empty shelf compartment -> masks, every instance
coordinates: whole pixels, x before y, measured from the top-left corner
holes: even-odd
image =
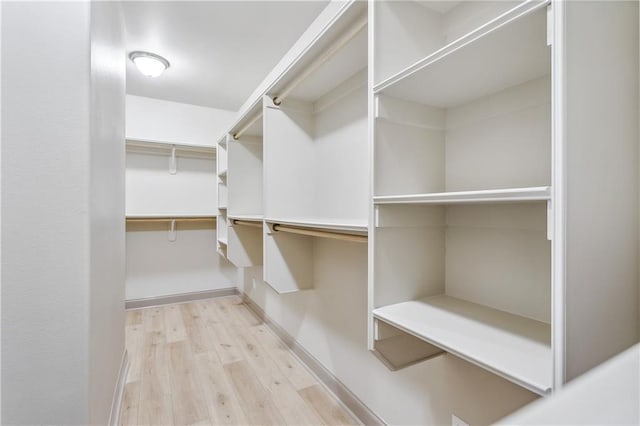
[[[532,391],[542,395],[547,394],[552,386],[552,354],[550,346],[550,325],[545,323],[444,295],[440,295],[391,305],[375,309],[373,313],[374,317],[443,349],[448,352],[495,373]]]

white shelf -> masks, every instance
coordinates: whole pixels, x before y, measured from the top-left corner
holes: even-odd
[[[179,213],[175,214],[167,213],[157,213],[143,214],[139,213],[133,214],[126,214],[126,219],[144,219],[148,218],[153,219],[182,219],[205,218],[216,218],[216,214],[212,212],[206,212],[202,213]]]
[[[349,2],[348,10],[336,22],[332,23],[323,36],[316,39],[312,45],[292,63],[267,92],[270,97],[277,96],[291,88],[290,97],[298,100],[314,103],[350,77],[367,67],[367,7],[366,2]]]
[[[487,190],[452,192],[383,196],[374,197],[375,204],[443,204],[476,203],[511,202],[536,201],[550,200],[550,187],[545,186],[543,187],[515,188],[511,189]]]
[[[265,218],[265,222],[287,225],[312,228],[342,231],[362,232],[365,233],[368,231],[368,227],[366,223],[349,222],[339,221],[327,221],[326,219],[318,218],[288,219]]]
[[[548,1],[529,1],[517,7],[422,59],[374,87],[375,93],[383,93],[390,96],[443,108],[456,106],[515,85],[549,74],[550,70],[550,50],[546,42],[547,32],[545,7]]]
[[[262,222],[263,220],[263,216],[261,215],[230,215],[227,217],[231,220],[240,220],[251,221]]]
[[[164,155],[169,155],[174,147],[176,148],[176,155],[181,156],[211,158],[215,158],[216,150],[214,146],[206,146],[170,143],[159,141],[142,140],[132,139],[126,139],[126,148],[127,152],[134,153]]]
[[[550,326],[544,323],[447,296],[442,295],[382,307],[373,310],[373,316],[444,350],[503,377],[540,395],[548,394],[552,386],[552,354],[550,346]]]

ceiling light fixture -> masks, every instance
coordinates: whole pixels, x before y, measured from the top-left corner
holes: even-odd
[[[163,57],[149,52],[139,51],[134,51],[129,54],[129,58],[133,61],[142,74],[149,77],[156,77],[162,74],[171,64]]]

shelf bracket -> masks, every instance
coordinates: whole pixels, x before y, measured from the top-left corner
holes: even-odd
[[[168,238],[169,242],[175,242],[177,237],[176,219],[172,219],[170,223],[169,230]]]
[[[177,170],[176,152],[176,148],[174,144],[171,150],[171,154],[169,162],[169,174],[174,175],[176,174]]]

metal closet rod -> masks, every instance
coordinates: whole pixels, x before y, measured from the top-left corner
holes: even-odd
[[[362,235],[347,233],[343,233],[325,230],[320,230],[312,228],[291,226],[287,225],[275,224],[272,227],[274,232],[283,232],[315,237],[330,238],[344,241],[360,243],[367,243],[368,239],[367,235]]]
[[[232,136],[234,140],[238,140],[242,135],[245,132],[257,121],[262,117],[262,112],[260,112],[252,118],[243,126],[236,132],[232,135]]]
[[[261,222],[256,222],[252,221],[244,220],[233,219],[232,221],[233,225],[238,225],[252,227],[258,228],[262,228],[263,226]]]
[[[282,89],[279,94],[272,98],[274,104],[278,105],[301,83],[318,68],[332,57],[343,47],[357,35],[367,24],[367,15],[365,14],[353,24],[353,26],[330,46],[308,66],[293,80]]]

